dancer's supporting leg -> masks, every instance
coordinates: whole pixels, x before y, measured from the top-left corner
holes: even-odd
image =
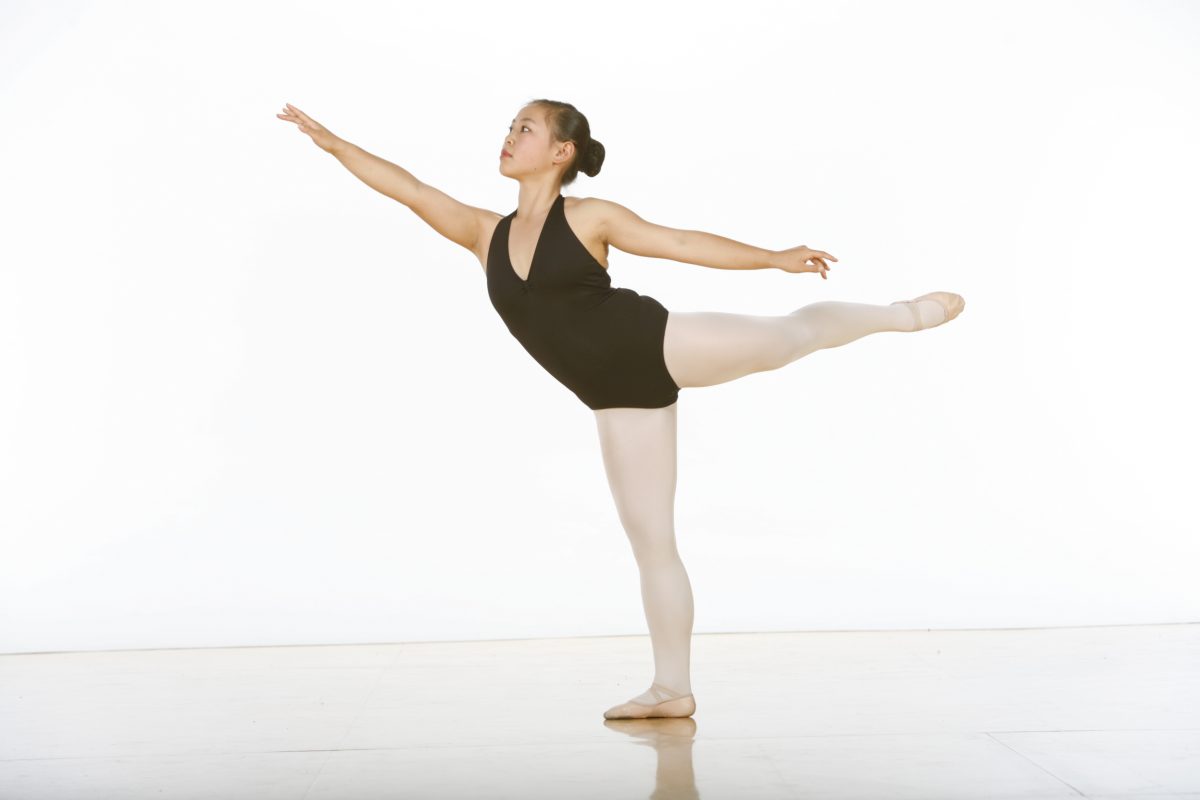
[[[691,584],[677,549],[674,526],[674,503],[677,477],[676,446],[677,405],[660,409],[614,408],[594,411],[606,473],[618,515],[631,545],[640,572],[642,601],[651,639],[655,668],[654,683],[669,690],[668,696],[690,695],[690,646],[694,614]],[[665,695],[653,687],[631,699],[644,704],[657,704]]]
[[[917,330],[912,308],[905,304],[872,304],[835,301],[818,301],[781,316],[746,315],[723,312],[669,312],[664,342],[664,360],[673,378],[680,387],[699,387],[719,384],[753,373],[777,369],[815,351],[841,346],[873,333]],[[946,306],[937,300],[927,299],[914,304],[923,328],[935,326],[946,318]],[[947,293],[946,298],[960,297]]]

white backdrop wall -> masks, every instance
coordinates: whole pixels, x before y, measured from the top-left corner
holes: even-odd
[[[1200,5],[1180,2],[589,4],[45,4],[7,0],[0,7],[0,214],[0,652],[644,634],[637,570],[607,487],[592,413],[521,350],[489,304],[479,263],[395,201],[373,191],[275,114],[290,101],[338,134],[464,201],[506,214],[515,208],[517,184],[499,175],[496,155],[514,112],[535,96],[574,102],[608,150],[602,172],[563,191],[615,200],[660,225],[706,230],[773,250],[805,244],[838,256],[829,280],[771,270],[733,272],[611,252],[612,282],[655,297],[670,309],[780,314],[822,299],[884,303],[937,289],[963,293],[968,308],[952,325],[916,334],[884,333],[721,386],[681,391],[676,535],[695,590],[696,632],[1174,623],[1200,619],[1195,508],[1197,223],[1200,218]]]

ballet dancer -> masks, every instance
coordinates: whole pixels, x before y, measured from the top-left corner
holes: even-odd
[[[780,316],[669,311],[653,298],[626,288],[612,288],[608,271],[608,246],[633,254],[722,269],[778,269],[791,273],[818,273],[825,280],[835,256],[803,245],[780,251],[766,250],[703,231],[674,229],[648,222],[617,202],[591,197],[564,197],[560,191],[582,173],[595,177],[605,158],[604,146],[591,136],[588,120],[571,103],[538,98],[526,104],[508,126],[499,155],[499,173],[519,183],[517,208],[507,215],[465,204],[414,177],[408,171],[343,140],[290,103],[279,114],[371,188],[407,206],[442,236],[472,252],[481,264],[490,301],[512,334],[537,362],[594,412],[607,481],[640,573],[642,601],[652,645],[655,675],[648,690],[603,712],[606,719],[692,716],[696,707],[689,674],[694,602],[689,579],[677,549],[674,527],[678,390],[716,385],[754,373],[777,369],[817,350],[839,347],[873,333],[918,331],[942,325],[960,314],[966,302],[958,293],[934,292],[885,305],[832,301],[817,301]]]

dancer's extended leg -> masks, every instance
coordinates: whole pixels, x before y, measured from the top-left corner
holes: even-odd
[[[661,409],[617,408],[595,410],[595,414],[606,473],[620,521],[630,542],[640,573],[642,600],[651,640],[655,667],[654,686],[631,700],[650,705],[690,694],[690,646],[694,611],[690,582],[676,546],[674,526],[674,504],[676,485],[676,404]],[[695,704],[686,699],[669,705],[666,716],[690,716]],[[630,715],[641,713],[635,707]]]
[[[937,300],[924,299],[914,304],[872,304],[836,301],[818,301],[781,316],[746,315],[723,312],[669,312],[664,342],[664,360],[673,378],[680,387],[698,387],[719,384],[753,373],[777,369],[815,351],[841,346],[873,333],[918,330],[916,311],[922,328],[932,327],[946,319],[947,307]],[[945,297],[962,299],[958,296],[946,293]]]

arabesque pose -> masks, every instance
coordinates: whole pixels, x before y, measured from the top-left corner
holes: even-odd
[[[506,215],[464,204],[414,177],[411,173],[342,139],[289,103],[277,117],[291,122],[371,188],[407,206],[441,235],[474,253],[483,268],[490,300],[511,333],[538,363],[594,411],[609,486],[640,572],[643,604],[651,638],[655,671],[648,690],[604,712],[606,718],[685,717],[696,712],[689,674],[694,601],[688,576],[677,550],[674,526],[677,401],[679,390],[721,384],[752,373],[777,369],[818,350],[838,347],[873,333],[920,331],[953,320],[966,305],[960,295],[941,291],[883,305],[833,301],[814,302],[781,316],[669,311],[650,296],[611,286],[607,259],[610,245],[628,253],[723,269],[778,269],[791,273],[819,273],[825,280],[834,256],[802,245],[782,251],[766,250],[703,231],[675,229],[651,223],[618,203],[594,197],[564,197],[560,191],[581,173],[595,177],[604,161],[604,147],[592,137],[587,119],[572,104],[540,98],[525,104],[509,126],[499,156],[499,173],[519,182],[517,209]]]

